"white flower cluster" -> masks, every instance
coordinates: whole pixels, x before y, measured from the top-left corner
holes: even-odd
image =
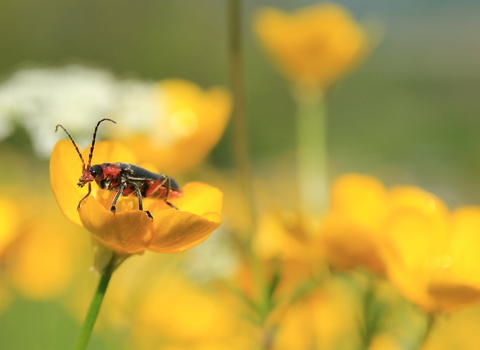
[[[146,132],[154,119],[161,118],[163,112],[159,95],[158,84],[136,80],[119,80],[110,73],[104,70],[77,65],[71,65],[61,68],[31,68],[18,71],[0,85],[0,140],[8,136],[18,124],[23,126],[30,135],[34,149],[40,156],[49,156],[53,146],[60,137],[53,132],[56,124],[64,125],[80,145],[87,145],[90,141],[94,126],[101,118],[112,118],[122,125],[121,129],[136,132]]]

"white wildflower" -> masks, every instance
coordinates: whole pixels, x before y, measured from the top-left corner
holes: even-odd
[[[104,70],[84,67],[79,65],[71,65],[61,68],[33,68],[21,70],[14,74],[11,78],[0,84],[0,139],[8,136],[13,131],[13,125],[23,125],[31,137],[33,146],[37,153],[43,156],[48,156],[53,146],[60,137],[53,132],[55,124],[63,124],[81,146],[89,143],[94,125],[102,118],[113,118],[122,126],[119,132],[123,130],[145,132],[154,118],[161,118],[162,113],[157,85],[153,83],[134,80],[118,80],[110,73]]]

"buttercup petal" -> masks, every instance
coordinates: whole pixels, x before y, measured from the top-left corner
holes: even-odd
[[[155,218],[153,232],[154,236],[151,244],[148,249],[158,252],[169,253],[173,253],[183,251],[192,247],[204,241],[215,229],[219,227],[221,220],[219,215],[215,213],[209,213],[201,216],[187,212],[172,210],[164,210],[153,214]]]
[[[82,207],[80,211],[80,218],[84,227],[93,234],[94,238],[110,249],[119,253],[128,254],[141,253],[149,246],[151,239],[151,230],[152,221],[144,212],[139,210],[121,211],[113,213],[97,201],[94,197],[90,196],[82,203]]]
[[[221,223],[221,218],[220,214],[223,200],[223,194],[216,188],[197,182],[186,184],[183,188],[184,193],[183,197],[172,199],[172,203],[177,206],[180,210],[169,209],[163,210],[162,202],[153,203],[148,207],[154,217],[153,231],[153,240],[148,249],[159,252],[166,252],[170,253],[182,251],[192,247],[204,241]]]
[[[345,216],[365,229],[372,230],[378,230],[382,220],[386,214],[388,197],[387,191],[385,187],[380,181],[373,177],[360,174],[347,174],[337,178],[333,185],[331,194],[332,210]]]
[[[465,305],[471,304],[480,300],[480,263],[478,259],[478,251],[480,247],[480,207],[469,206],[459,208],[452,213],[452,230],[449,243],[443,254],[439,256],[437,265],[432,274],[432,279],[429,285],[428,290],[431,296],[434,297],[442,310],[448,312],[454,311]]]
[[[60,208],[64,215],[71,221],[78,225],[82,226],[77,210],[78,203],[85,194],[82,190],[77,187],[78,180],[81,174],[81,162],[71,142],[67,140],[62,140],[55,145],[51,155],[50,166],[50,176],[51,184],[55,197]]]
[[[190,212],[194,214],[201,215],[212,212],[219,214],[222,212],[223,200],[223,193],[216,188],[200,182],[191,182],[182,187],[184,195],[181,197],[170,200],[181,210]]]

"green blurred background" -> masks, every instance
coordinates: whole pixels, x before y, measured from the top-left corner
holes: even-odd
[[[366,1],[336,1],[349,8],[358,20],[380,27],[384,36],[369,58],[360,67],[334,86],[328,97],[328,140],[332,175],[353,171],[371,174],[390,184],[415,184],[440,196],[451,206],[480,203],[480,2],[476,0],[430,0]],[[227,2],[216,0],[139,0],[135,1],[51,0],[3,0],[0,4],[0,78],[7,79],[11,73],[23,67],[40,66],[62,66],[69,63],[93,64],[114,72],[117,76],[154,80],[174,77],[190,80],[204,87],[228,85]],[[277,73],[256,43],[250,24],[255,10],[263,6],[273,6],[290,10],[317,2],[300,0],[282,1],[244,1],[245,73],[252,156],[257,165],[276,159],[288,159],[293,156],[295,141],[293,132],[295,109],[290,94],[290,84]],[[57,304],[17,301],[0,319],[0,349],[67,349],[77,334],[76,324]],[[231,167],[230,129],[209,158],[218,167]],[[17,145],[22,143],[22,135],[17,132],[5,142]],[[105,349],[100,340],[94,340],[90,349]]]
[[[358,20],[382,26],[383,38],[368,60],[333,88],[329,100],[329,144],[333,175],[348,171],[361,171],[376,175],[389,183],[414,183],[434,192],[449,201],[459,198],[468,202],[480,202],[478,180],[480,150],[478,139],[480,126],[480,3],[474,0],[400,1],[352,1],[338,1],[351,10]],[[114,72],[120,77],[135,77],[152,80],[174,77],[188,79],[204,87],[215,85],[228,85],[226,2],[217,0],[137,1],[65,1],[3,0],[0,6],[0,76],[7,77],[11,72],[24,66],[38,65],[55,66],[76,62],[98,65]],[[316,3],[312,1],[244,1],[246,82],[248,112],[253,156],[258,160],[285,155],[294,148],[293,121],[294,107],[290,97],[289,84],[279,76],[257,45],[250,27],[252,15],[260,6],[274,6],[289,10]],[[229,164],[228,141],[226,137],[212,155],[217,165]]]

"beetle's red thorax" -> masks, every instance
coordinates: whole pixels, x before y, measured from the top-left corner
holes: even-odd
[[[119,165],[112,163],[106,163],[99,165],[101,166],[103,170],[103,174],[105,177],[110,176],[113,178],[115,178],[121,171],[122,170]]]

